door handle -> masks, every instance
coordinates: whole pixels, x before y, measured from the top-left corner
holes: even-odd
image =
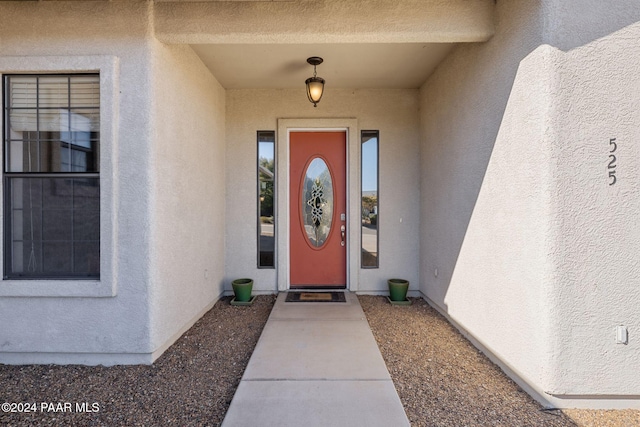
[[[346,230],[346,229],[345,225],[341,225],[341,246],[345,246]]]

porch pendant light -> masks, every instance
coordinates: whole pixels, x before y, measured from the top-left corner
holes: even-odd
[[[316,66],[322,63],[323,59],[320,57],[311,57],[306,60],[309,64],[314,66],[314,70],[313,77],[308,78],[305,82],[306,86],[307,94],[309,101],[314,104],[314,107],[317,107],[317,103],[319,103],[322,98],[325,80],[317,76],[316,71]]]

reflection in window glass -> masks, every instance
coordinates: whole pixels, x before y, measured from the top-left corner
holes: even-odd
[[[258,172],[257,176],[258,184],[258,267],[274,268],[275,264],[274,260],[275,248],[275,223],[274,196],[275,174],[275,131],[258,131],[257,137],[258,141],[258,162],[257,166]]]
[[[362,131],[361,138],[361,154],[362,158],[361,171],[361,217],[362,222],[361,231],[362,235],[361,264],[362,268],[375,268],[379,266],[378,253],[378,159],[378,147],[379,131]]]

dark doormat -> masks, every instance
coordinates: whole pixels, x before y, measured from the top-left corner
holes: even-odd
[[[288,292],[286,298],[285,302],[346,302],[345,293],[343,292]]]

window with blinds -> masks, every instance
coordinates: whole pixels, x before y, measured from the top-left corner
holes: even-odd
[[[100,252],[100,187],[99,183],[100,99],[99,74],[85,75],[74,74],[69,75],[7,75],[3,77],[4,99],[4,127],[3,134],[5,154],[4,161],[4,243],[5,247],[4,278],[99,278]]]

